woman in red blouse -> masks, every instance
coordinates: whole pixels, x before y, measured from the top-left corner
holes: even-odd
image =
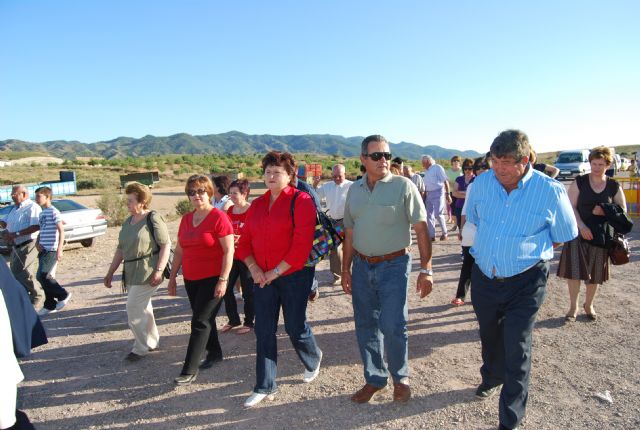
[[[306,310],[308,297],[311,290],[313,271],[303,270],[312,246],[316,217],[314,203],[309,195],[290,186],[295,174],[292,154],[272,151],[263,158],[262,165],[267,192],[252,203],[247,215],[235,257],[242,259],[249,269],[254,281],[254,300],[256,316],[255,332],[256,336],[256,382],[252,394],[245,400],[244,407],[252,407],[276,392],[277,356],[276,332],[281,306],[284,314],[285,328],[296,352],[304,366],[303,382],[310,382],[318,375],[322,354],[306,321]],[[296,194],[292,220],[291,202]]]
[[[226,332],[233,329],[236,334],[245,334],[249,332],[254,325],[253,282],[251,275],[247,267],[242,260],[234,259],[228,282],[227,290],[224,297],[225,308],[229,321],[221,330],[221,332]],[[248,198],[250,191],[249,182],[245,179],[240,179],[232,182],[229,187],[229,196],[233,204],[226,212],[229,217],[234,231],[234,239],[237,246],[243,228],[250,205]],[[244,304],[244,310],[245,318],[244,325],[240,327],[241,323],[237,308],[236,299],[234,293],[235,284],[238,279],[240,279]]]
[[[195,210],[184,215],[179,226],[178,239],[168,287],[168,295],[176,295],[176,278],[178,271],[182,267],[185,286],[193,313],[191,324],[191,333],[182,373],[174,380],[177,385],[188,384],[195,380],[199,368],[209,368],[216,362],[222,360],[222,353],[217,334],[215,318],[226,290],[228,277],[232,264],[234,251],[232,226],[227,216],[221,211],[212,207],[210,200],[213,194],[213,185],[208,177],[201,175],[193,175],[187,181],[185,191]],[[201,363],[200,362],[205,349],[208,357]]]

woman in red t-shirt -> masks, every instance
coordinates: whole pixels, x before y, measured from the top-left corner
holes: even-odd
[[[318,375],[322,354],[306,321],[306,309],[314,272],[304,267],[312,246],[316,216],[315,204],[309,195],[289,185],[295,178],[295,163],[291,154],[272,151],[263,158],[262,165],[267,192],[253,201],[248,211],[236,253],[236,258],[242,259],[250,270],[254,283],[256,351],[256,382],[252,394],[245,400],[244,407],[252,407],[276,392],[277,354],[276,333],[281,306],[283,311],[285,328],[294,348],[304,367],[303,382],[311,382]]]
[[[168,295],[176,295],[176,275],[182,266],[185,287],[193,313],[190,337],[184,365],[181,374],[174,380],[177,385],[188,384],[195,380],[199,368],[203,369],[212,367],[215,362],[222,360],[222,353],[217,334],[215,318],[226,290],[234,252],[232,225],[225,213],[211,206],[210,200],[213,194],[213,185],[208,177],[201,175],[193,175],[187,181],[185,191],[195,210],[184,215],[181,220],[173,264],[168,286]],[[208,357],[201,363],[200,362],[205,349]]]
[[[253,281],[250,273],[247,267],[242,260],[234,259],[232,268],[229,276],[229,280],[224,298],[225,308],[229,321],[226,325],[222,327],[221,332],[226,332],[236,327],[240,328],[233,330],[238,334],[245,334],[251,331],[254,324],[253,287]],[[229,187],[229,196],[233,204],[226,212],[229,217],[234,231],[234,239],[237,246],[250,204],[247,200],[250,192],[249,182],[245,179],[240,179],[232,182]],[[244,304],[244,309],[245,319],[243,327],[239,327],[241,323],[234,292],[236,281],[240,279]]]

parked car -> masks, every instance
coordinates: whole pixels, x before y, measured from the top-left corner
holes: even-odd
[[[106,233],[107,225],[107,221],[104,215],[100,209],[87,208],[87,207],[70,199],[54,199],[51,204],[61,212],[61,217],[64,225],[65,235],[65,244],[80,242],[84,247],[88,247],[92,246],[96,237]],[[4,229],[0,231],[0,253],[9,253],[11,249],[10,245],[3,239]],[[16,208],[14,204],[0,208],[0,220],[2,220]]]
[[[590,173],[590,164],[588,159],[590,151],[585,149],[581,150],[561,151],[554,165],[561,171],[556,178],[559,180],[566,179],[571,179],[586,173]]]

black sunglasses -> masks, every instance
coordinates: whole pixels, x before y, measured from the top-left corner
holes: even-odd
[[[373,161],[378,161],[382,159],[384,157],[387,161],[391,160],[392,154],[389,152],[372,152],[374,153],[364,154],[365,157],[369,156],[368,157]]]
[[[192,189],[188,190],[186,194],[191,197],[195,196],[196,194],[201,195],[203,195],[207,193],[206,189],[201,188],[199,189]]]
[[[473,170],[473,167],[464,167],[463,170]]]

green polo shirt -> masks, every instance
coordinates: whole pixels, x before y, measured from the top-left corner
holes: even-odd
[[[353,229],[353,246],[359,252],[368,256],[378,256],[395,252],[407,247],[411,244],[411,226],[421,221],[426,221],[426,210],[417,189],[410,180],[402,176],[397,176],[390,173],[376,182],[372,192],[367,185],[367,173],[361,179],[353,183],[348,192],[345,205],[344,224],[347,229]]]

